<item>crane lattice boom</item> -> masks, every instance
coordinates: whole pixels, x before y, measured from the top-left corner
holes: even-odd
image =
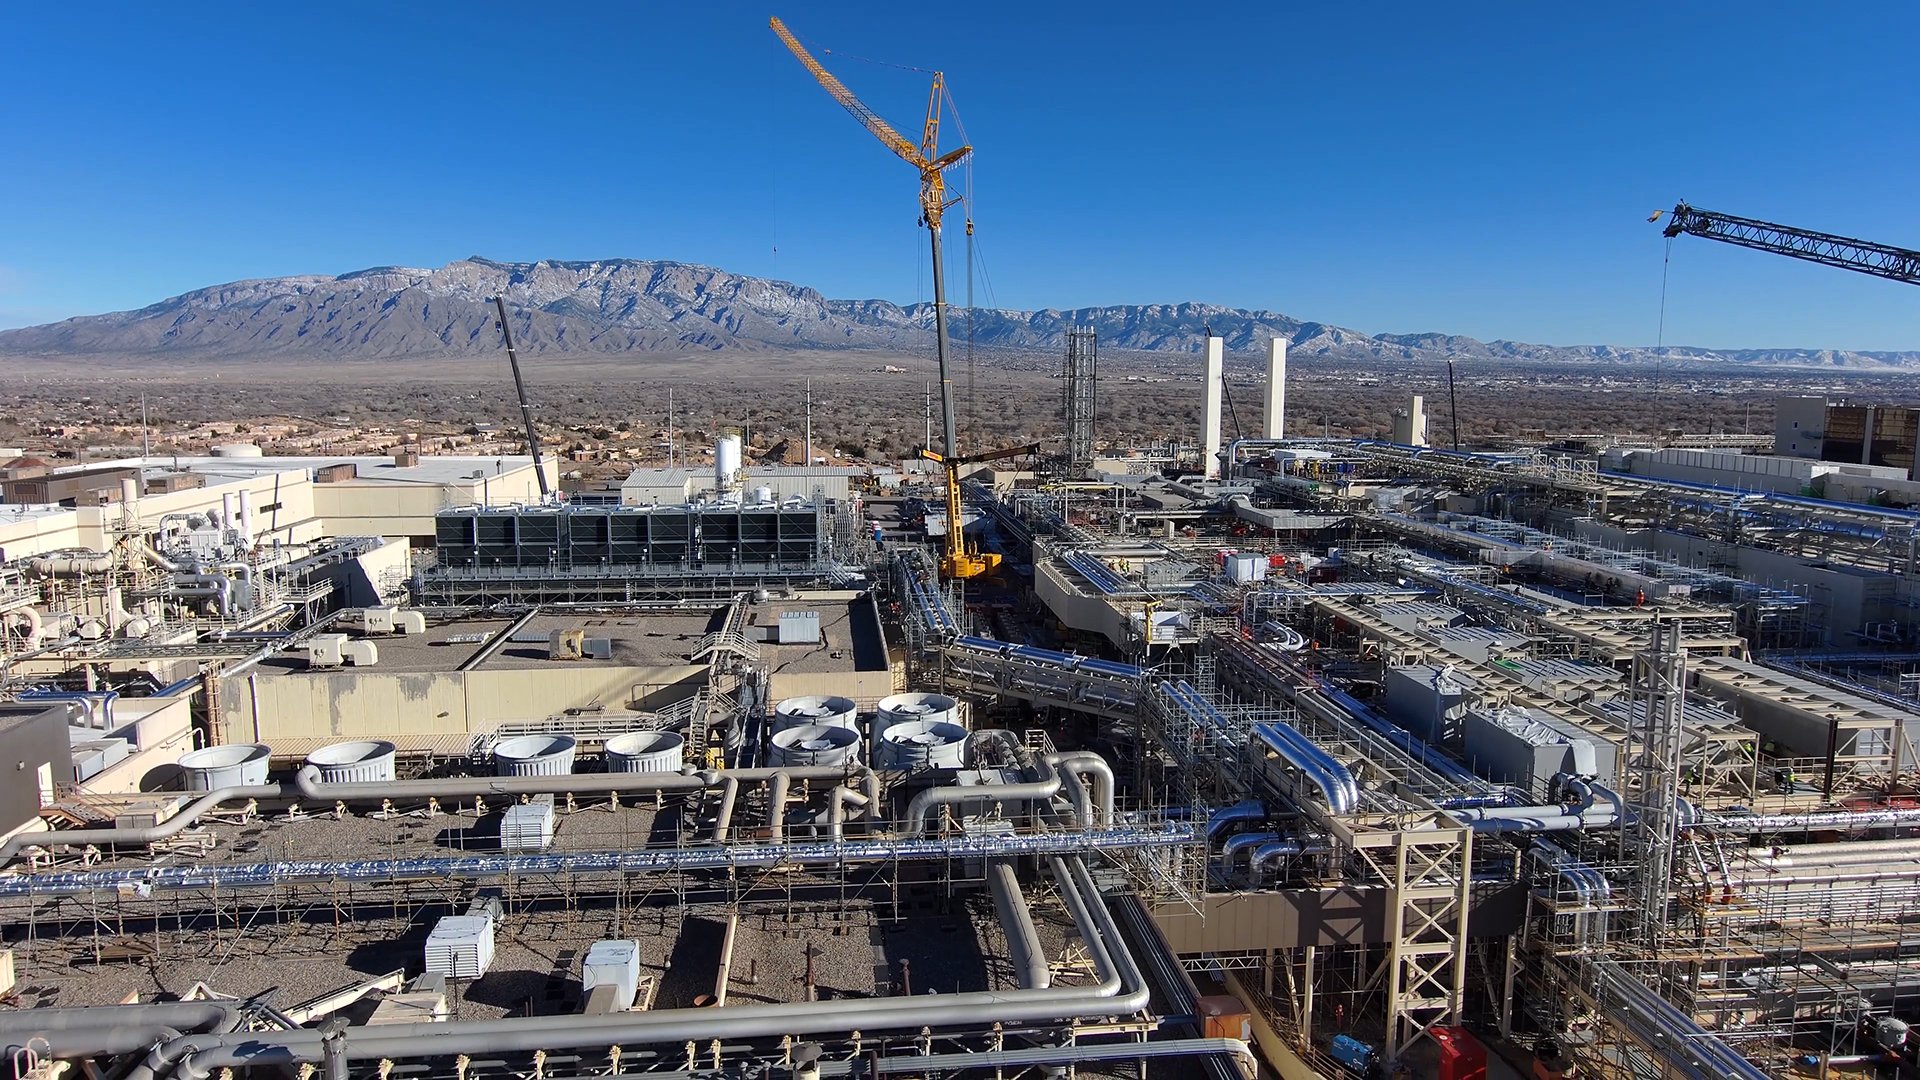
[[[1684,233],[1912,284],[1920,284],[1920,252],[1907,249],[1702,210],[1681,202],[1675,208],[1663,234],[1670,238]]]

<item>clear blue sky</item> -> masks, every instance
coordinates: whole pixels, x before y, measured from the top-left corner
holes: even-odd
[[[1713,209],[1920,248],[1918,4],[1541,4],[1537,3],[766,5],[631,3],[465,3],[14,5],[0,41],[0,326],[138,306],[203,285],[251,277],[441,263],[475,253],[498,259],[671,258],[797,281],[836,296],[912,301],[929,293],[912,175],[822,93],[765,27],[776,12],[808,40],[850,55],[944,70],[977,154],[975,181],[981,248],[999,306],[1024,308],[1189,300],[1268,309],[1374,332],[1438,331],[1554,343],[1652,344],[1657,332],[1663,241],[1645,216],[1682,198]],[[1674,244],[1665,341],[1721,347],[1920,348],[1920,289],[1684,237]],[[833,56],[827,63],[896,126],[918,124],[926,76]]]

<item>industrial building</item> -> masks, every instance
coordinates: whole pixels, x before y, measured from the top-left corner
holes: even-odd
[[[941,472],[887,497],[804,469],[805,490],[773,490],[723,437],[710,480],[678,474],[623,505],[575,505],[530,494],[534,463],[236,458],[118,464],[119,494],[105,505],[23,506],[2,521],[0,746],[21,780],[0,790],[0,994],[0,1031],[23,1074],[134,1077],[496,1077],[1025,1074],[1464,1078],[1507,1067],[1536,1076],[1748,1080],[1854,1067],[1912,1068],[1920,1016],[1914,722],[1920,719],[1920,515],[1822,496],[1837,477],[1905,484],[1884,465],[1703,449],[1443,451],[1408,441],[1285,438],[1285,343],[1271,346],[1264,438],[1222,439],[1224,341],[1200,356],[1202,425],[1183,446],[1096,457],[1098,415],[1069,404],[1069,452],[1007,484],[957,476],[979,548],[928,534],[905,509],[940,501]],[[1093,340],[1068,342],[1073,378],[1098,379]],[[998,573],[954,573],[956,549]]]

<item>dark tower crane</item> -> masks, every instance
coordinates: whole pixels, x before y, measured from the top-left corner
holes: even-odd
[[[1676,205],[1663,234],[1670,239],[1684,233],[1920,286],[1920,252],[1876,243],[1712,212],[1692,207],[1683,201]],[[1650,220],[1656,220],[1662,215],[1658,212]]]

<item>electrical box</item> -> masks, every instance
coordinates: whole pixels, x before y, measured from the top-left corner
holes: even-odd
[[[390,607],[370,607],[363,610],[363,630],[368,633],[394,633],[397,609]]]
[[[582,628],[553,630],[549,637],[548,658],[552,660],[581,660],[585,654],[585,632]]]
[[[346,634],[335,633],[315,634],[306,641],[307,661],[309,668],[340,667],[344,661],[343,650],[349,639]]]
[[[583,958],[582,981],[584,996],[591,999],[595,990],[602,987],[610,987],[614,989],[609,1011],[624,1011],[631,1008],[637,994],[641,972],[639,947],[636,940],[605,940],[594,943]]]

